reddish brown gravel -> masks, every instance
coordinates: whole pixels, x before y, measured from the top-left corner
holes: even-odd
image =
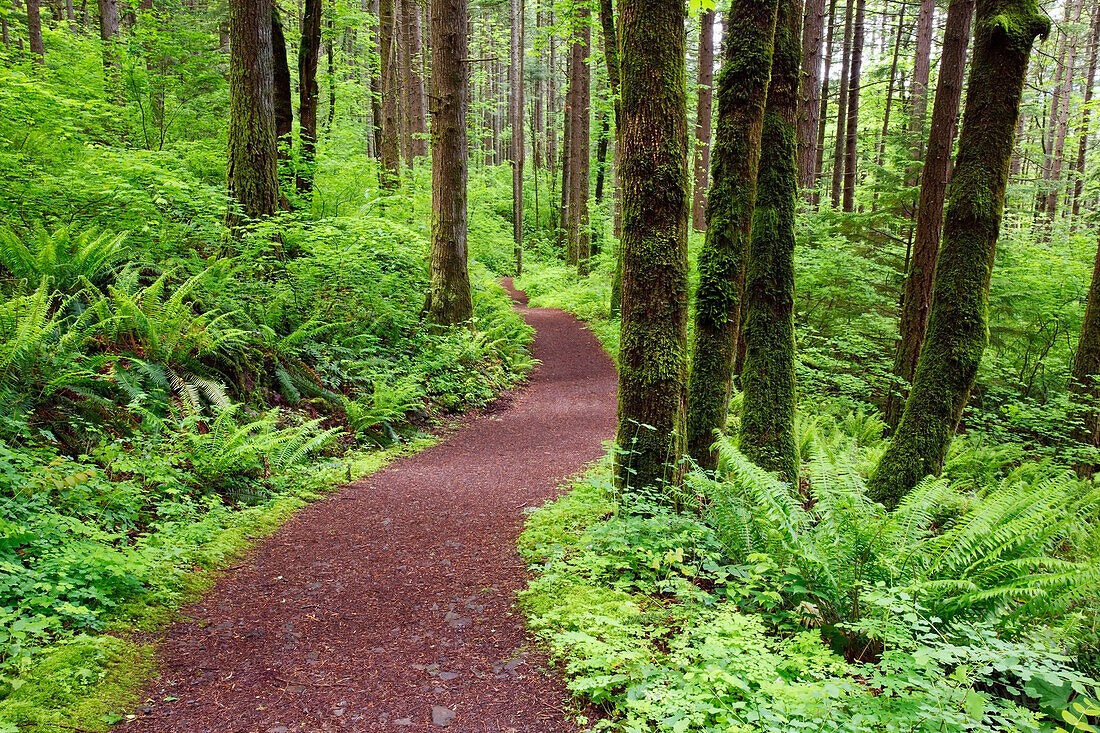
[[[537,331],[533,354],[541,361],[527,385],[498,407],[469,420],[446,441],[399,462],[306,509],[255,550],[245,567],[221,579],[203,601],[184,611],[186,620],[171,626],[163,645],[163,672],[136,719],[123,726],[126,731],[246,732],[277,733],[340,730],[430,731],[434,730],[533,733],[576,730],[567,717],[564,685],[532,649],[514,600],[526,577],[514,544],[528,508],[554,496],[560,482],[600,456],[614,431],[617,375],[592,334],[566,312],[522,307],[523,316]]]

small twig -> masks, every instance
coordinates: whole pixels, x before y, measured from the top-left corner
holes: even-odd
[[[500,57],[486,57],[484,58],[472,58],[462,59],[459,61],[466,63],[472,63],[494,61],[498,61]]]

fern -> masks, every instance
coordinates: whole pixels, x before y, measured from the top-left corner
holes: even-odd
[[[125,234],[116,234],[90,229],[78,232],[69,227],[61,227],[50,233],[40,224],[26,240],[11,229],[0,227],[0,264],[18,280],[28,283],[47,281],[53,289],[69,296],[81,290],[85,281],[98,282],[120,256]]]

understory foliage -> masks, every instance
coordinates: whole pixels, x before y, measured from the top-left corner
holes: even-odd
[[[539,573],[522,598],[532,628],[564,664],[572,691],[597,704],[606,716],[595,729],[625,731],[875,731],[1090,730],[1087,721],[1098,713],[1096,612],[1100,567],[1095,560],[1100,491],[1050,462],[1015,465],[1011,455],[997,455],[979,443],[958,440],[942,477],[925,481],[891,514],[866,498],[864,480],[883,448],[878,419],[857,411],[839,419],[823,415],[799,423],[800,446],[809,463],[797,491],[752,464],[726,438],[721,441],[718,474],[689,473],[685,491],[695,511],[676,515],[658,492],[615,493],[602,466],[561,499],[535,512],[520,540],[520,551]]]
[[[224,80],[220,73],[180,78],[164,89],[124,52],[123,71],[134,104],[167,95],[168,119],[140,119],[134,105],[116,119],[114,98],[96,85],[104,71],[96,41],[50,29],[51,65],[43,69],[0,53],[0,454],[0,732],[60,724],[101,727],[115,721],[149,668],[147,654],[124,638],[132,627],[152,628],[204,584],[200,577],[328,488],[381,465],[385,457],[422,443],[421,431],[458,412],[485,405],[528,372],[532,334],[495,280],[511,260],[509,209],[498,204],[508,173],[491,171],[472,177],[470,217],[474,319],[456,328],[434,329],[421,317],[427,283],[430,174],[423,164],[409,172],[404,187],[391,196],[378,195],[376,170],[355,141],[327,140],[322,148],[312,201],[294,197],[295,208],[230,239],[224,227],[224,134],[215,118],[225,106]],[[187,55],[208,38],[150,28],[140,43],[183,43],[178,54],[210,70],[210,60]],[[117,703],[86,701],[117,681]],[[118,641],[96,634],[106,628],[121,632]]]

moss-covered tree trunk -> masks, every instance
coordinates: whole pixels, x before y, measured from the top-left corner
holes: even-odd
[[[430,285],[426,308],[430,318],[436,324],[451,325],[469,321],[473,312],[471,289],[467,266],[467,180],[468,156],[466,127],[469,65],[467,31],[467,0],[431,0],[431,35],[433,46],[430,109],[431,114],[432,198]]]
[[[783,480],[797,484],[799,460],[794,431],[795,398],[794,279],[795,212],[797,191],[796,138],[802,7],[801,0],[780,0],[777,12],[772,70],[764,113],[757,190],[749,254],[746,265],[744,340],[746,349],[741,378],[744,394],[739,444],[743,453],[763,468],[777,472]]]
[[[778,0],[734,0],[727,18],[724,40],[724,57],[717,83],[718,117],[712,159],[713,183],[709,191],[706,212],[706,236],[699,260],[700,280],[696,295],[694,344],[688,391],[688,452],[703,468],[714,469],[718,457],[711,449],[714,431],[725,429],[740,328],[740,314],[745,275],[745,261],[751,237],[765,102],[771,69]]]
[[[1094,264],[1094,268],[1088,294],[1085,313],[1069,384],[1071,400],[1078,422],[1076,436],[1079,440],[1095,447],[1100,445],[1100,251],[1098,251]],[[1091,476],[1095,471],[1095,465],[1083,462],[1075,467],[1081,477]]]
[[[278,198],[277,153],[275,121],[272,28],[271,21],[273,9],[272,0],[230,0],[230,71],[229,75],[230,109],[228,128],[228,156],[227,177],[228,191],[231,201],[226,223],[233,230],[245,222],[275,213]]]
[[[908,384],[912,382],[926,330],[931,304],[935,270],[942,230],[944,204],[958,109],[960,105],[974,0],[950,0],[945,27],[943,49],[927,147],[920,179],[920,190],[915,232],[899,322],[899,339],[894,362],[894,375]],[[885,413],[887,425],[896,429],[904,404],[905,392],[894,388],[888,397]]]
[[[312,187],[317,136],[317,117],[319,101],[319,90],[317,78],[322,31],[322,0],[304,0],[298,61],[299,81],[299,152],[300,168],[297,175],[297,189],[303,193],[310,191]]]
[[[974,52],[956,161],[950,185],[928,328],[912,388],[895,435],[867,485],[872,498],[892,508],[926,475],[939,472],[967,401],[988,339],[988,293],[1024,80],[1034,38],[1049,31],[1049,20],[1041,14],[1035,0],[978,0],[976,8]]]
[[[400,181],[401,142],[400,138],[398,100],[399,95],[395,0],[380,0],[379,7],[381,71],[381,112],[380,185],[383,190],[391,191],[397,187]]]
[[[619,366],[619,401],[617,442],[622,453],[616,457],[616,482],[621,486],[643,486],[678,482],[684,440],[688,293],[687,232],[690,200],[688,188],[685,47],[686,8],[683,0],[619,0],[619,39],[621,96],[620,165],[623,261]]]

